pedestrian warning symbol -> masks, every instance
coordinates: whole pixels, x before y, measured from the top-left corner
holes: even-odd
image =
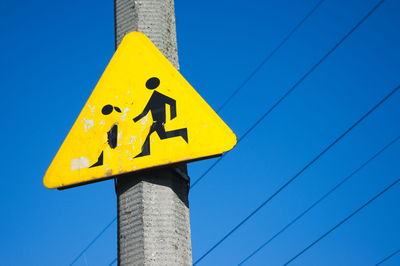
[[[196,160],[222,154],[232,148],[236,143],[236,136],[145,35],[139,32],[132,32],[125,36],[55,157],[44,177],[44,185],[49,188],[62,188],[97,181],[121,174],[174,163]]]

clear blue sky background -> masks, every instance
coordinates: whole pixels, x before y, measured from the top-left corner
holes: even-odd
[[[113,1],[76,0],[60,1],[0,1],[1,60],[0,67],[2,106],[0,203],[1,213],[0,265],[67,265],[117,213],[113,181],[108,181],[63,191],[49,190],[43,187],[41,178],[114,52]],[[291,95],[190,192],[193,258],[197,259],[212,245],[400,82],[400,1],[388,0]],[[317,0],[188,1],[176,0],[178,42],[181,72],[215,110],[315,4]],[[347,136],[204,260],[201,265],[235,265],[379,149],[400,133],[400,91]],[[327,0],[320,8],[247,85],[221,113],[222,117],[239,136],[355,24],[378,1],[374,0]],[[247,265],[281,265],[312,241],[400,176],[400,143],[396,143],[335,193],[250,260]],[[372,265],[400,247],[400,185],[392,189],[295,261],[292,265]],[[110,228],[75,265],[108,265],[116,256],[116,223]],[[191,179],[197,179],[214,160],[189,164]],[[400,265],[400,255],[389,260],[385,265]]]

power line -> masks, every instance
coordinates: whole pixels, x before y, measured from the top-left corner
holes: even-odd
[[[400,86],[395,88],[380,101],[371,109],[366,113],[349,128],[343,133],[334,141],[330,144],[303,168],[268,198],[237,225],[230,231],[220,240],[215,244],[204,254],[194,263],[194,265],[201,261],[205,257],[213,250],[219,245],[235,231],[245,223],[249,219],[268,203],[271,200],[299,176],[316,161],[354,128],[374,111],[382,104],[392,95],[400,88]],[[382,1],[372,9],[361,21],[363,21],[373,13],[376,9],[383,1]],[[356,24],[360,26],[360,23]],[[260,120],[255,123],[257,124]]]
[[[362,164],[356,169],[343,179],[331,189],[311,205],[304,211],[286,225],[279,231],[261,245],[245,258],[237,265],[242,265],[256,254],[262,249],[266,246],[282,233],[295,223],[306,214],[310,211],[331,194],[349,180],[360,171],[364,168],[375,159],[400,139],[400,136],[398,136],[392,140],[372,156]]]
[[[108,264],[108,266],[112,266],[113,264],[117,262],[117,258],[114,258],[112,262],[111,260],[111,263]]]
[[[360,118],[351,126],[338,137],[331,143],[326,147],[315,157],[308,163],[298,172],[276,191],[264,201],[254,210],[248,215],[215,244],[194,263],[194,265],[201,261],[205,257],[212,251],[229,237],[233,233],[238,229],[269,202],[285,188],[296,179],[305,171],[315,162],[321,157],[337,143],[353,129],[372,113],[400,88],[399,85],[392,90],[381,100],[373,107]]]
[[[382,259],[376,264],[373,266],[377,266],[382,264],[396,255],[400,252],[400,249],[398,249],[398,250],[390,254],[384,258]]]
[[[216,160],[214,162],[210,167],[208,167],[206,171],[190,185],[190,189],[192,190],[207,174],[208,176],[208,174],[229,152],[229,151],[223,154]]]
[[[286,91],[284,95],[279,98],[260,118],[239,138],[237,144],[238,144],[244,139],[279,105],[282,102],[317,68],[342,44],[365,20],[369,18],[384,1],[385,0],[381,0],[361,19],[357,23],[323,56],[294,84],[290,89]],[[221,157],[216,161],[196,180],[194,182],[191,187],[192,188],[198,184],[210,171],[213,168],[223,159]],[[225,156],[229,153],[226,151]]]
[[[278,51],[294,34],[311,16],[320,6],[325,0],[320,0],[303,18],[281,41],[261,62],[244,80],[231,94],[221,105],[217,110],[218,113],[224,108],[245,85],[258,73],[261,69]],[[217,159],[213,166],[211,167],[204,173],[192,184],[190,188],[193,188],[204,176],[208,174],[208,172],[223,158],[223,154],[221,157]],[[114,186],[116,184],[114,178]],[[113,221],[117,218],[115,217]]]
[[[276,53],[290,38],[320,6],[325,0],[320,0],[303,18],[285,37],[262,61],[244,80],[238,88],[234,90],[230,96],[225,100],[217,110],[218,114],[232,99],[261,69]],[[220,156],[202,175],[191,184],[190,189],[193,189],[201,179],[203,179],[222,159],[228,152]],[[241,139],[246,136],[242,136],[238,141],[239,143]]]
[[[369,200],[353,212],[348,216],[342,220],[329,230],[318,238],[313,242],[297,254],[284,264],[284,266],[288,265],[289,264],[300,256],[305,252],[324,238],[339,227],[350,219],[360,211],[363,209],[386,192],[393,187],[399,182],[400,182],[400,179],[397,179],[396,181],[392,183],[384,189]]]
[[[79,254],[70,264],[70,266],[71,266],[87,251],[100,237],[116,220],[117,217],[115,217],[109,224],[108,223],[104,229],[103,227],[103,230],[99,232],[95,238],[82,250]]]
[[[260,71],[263,67],[276,53],[291,37],[309,18],[320,6],[325,0],[321,0],[311,9],[295,27],[289,32],[273,50],[264,58],[261,62],[243,81],[230,95],[220,106],[217,110],[218,113],[226,106],[243,87]]]

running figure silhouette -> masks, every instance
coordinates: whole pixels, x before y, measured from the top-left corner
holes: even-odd
[[[141,114],[134,118],[133,121],[136,122],[146,116],[149,111],[151,112],[153,120],[150,130],[142,147],[142,152],[133,158],[135,158],[150,155],[150,135],[154,132],[156,132],[161,140],[181,136],[188,144],[188,137],[187,128],[184,128],[170,131],[166,131],[164,126],[166,122],[166,104],[170,105],[170,120],[174,119],[177,115],[176,108],[176,100],[173,99],[162,94],[157,91],[154,91],[151,96],[147,104],[143,110]],[[152,90],[156,89],[160,85],[160,81],[157,77],[153,77],[148,79],[145,85],[147,89]]]

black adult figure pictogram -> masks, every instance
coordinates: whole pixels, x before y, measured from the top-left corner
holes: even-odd
[[[110,148],[114,149],[117,145],[118,125],[116,124],[115,123],[107,133],[107,142],[110,147]],[[121,113],[121,111],[119,107],[113,106],[109,104],[105,105],[102,109],[102,113],[103,115],[107,115],[111,114],[114,110],[119,113]],[[90,166],[89,168],[90,168],[103,165],[103,155],[104,151],[102,151],[98,158],[97,162]]]
[[[150,130],[142,147],[142,151],[134,158],[150,155],[150,137],[153,132],[156,132],[161,140],[181,136],[188,144],[188,137],[187,128],[184,128],[170,131],[166,131],[164,126],[166,122],[166,104],[170,105],[170,120],[174,119],[177,115],[176,108],[176,100],[162,94],[157,91],[154,91],[151,96],[147,104],[143,110],[141,114],[134,118],[133,121],[136,122],[143,118],[149,112],[151,112],[153,120]],[[152,90],[156,89],[160,85],[160,81],[157,77],[153,77],[148,79],[145,85],[147,89]]]

